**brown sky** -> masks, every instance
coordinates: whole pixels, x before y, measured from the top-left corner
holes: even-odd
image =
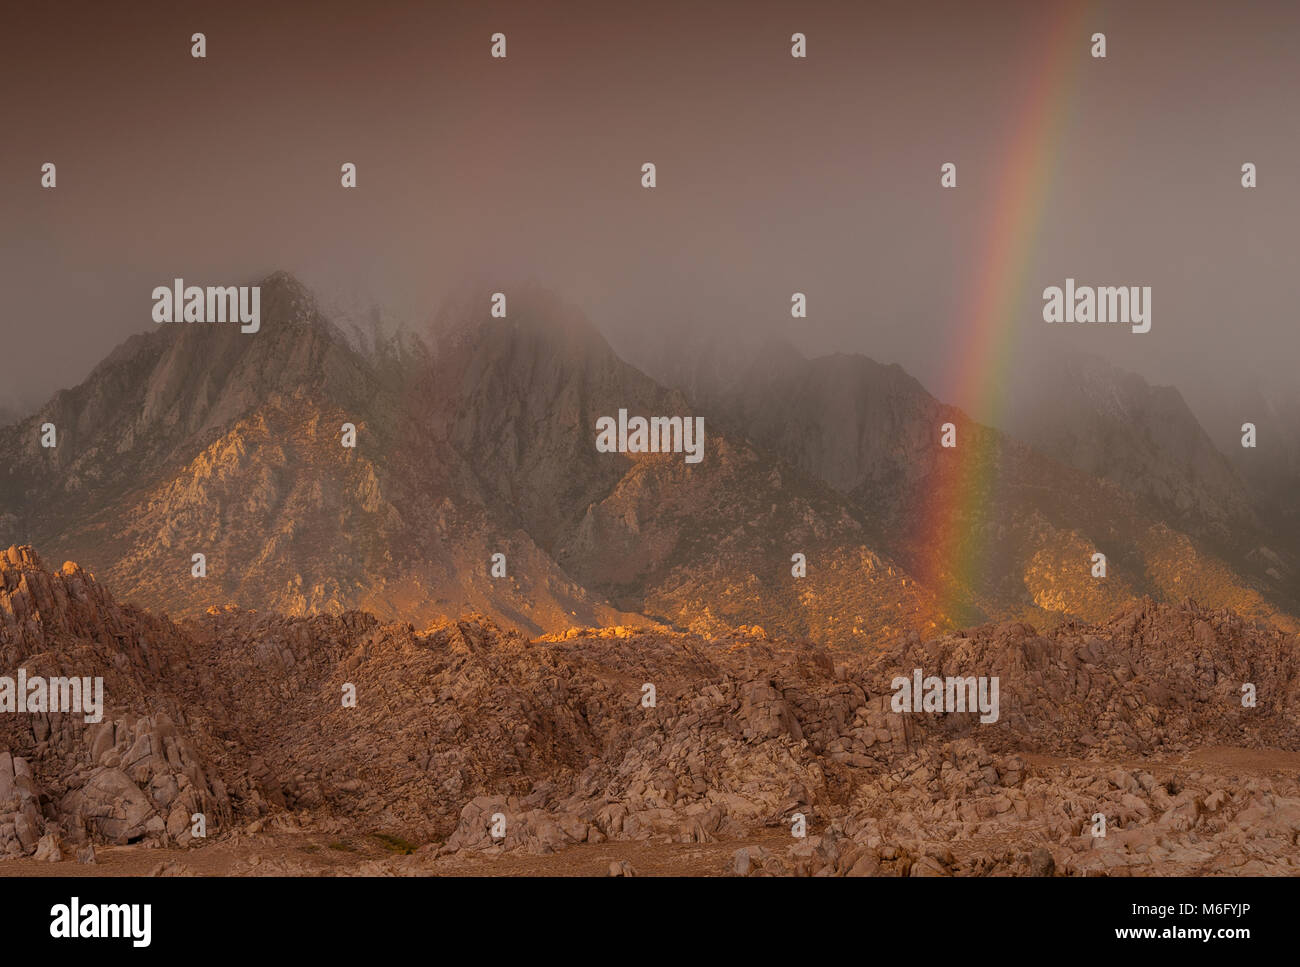
[[[1035,76],[1029,67],[1060,6],[1035,2],[531,3],[56,3],[9,5],[0,38],[0,283],[4,286],[0,398],[35,402],[78,380],[127,334],[150,328],[150,289],[178,275],[198,284],[233,284],[285,267],[334,303],[382,303],[395,318],[419,321],[467,277],[501,283],[537,278],[580,306],[624,348],[685,326],[705,331],[782,333],[808,352],[856,351],[905,365],[945,399],[954,391],[943,384],[987,250],[997,188]],[[1300,261],[1294,232],[1300,209],[1300,3],[1083,3],[1077,82],[1060,102],[1061,136],[1035,248],[1025,258],[1009,325],[1017,365],[1058,347],[1098,352],[1159,382],[1189,383],[1212,361],[1216,380],[1295,380]],[[1041,323],[1041,289],[1071,276],[1100,284],[1153,285],[1152,333]],[[791,320],[788,299],[795,289],[809,294],[810,319]],[[1107,60],[1085,56],[1093,29],[1108,33]],[[959,189],[939,189],[939,165],[958,163]],[[206,61],[190,58],[190,34],[203,30],[209,42]],[[342,162],[359,165],[359,189],[338,187]],[[1260,188],[1239,188],[1242,162],[1258,164]],[[793,31],[808,34],[808,60],[788,56]],[[508,59],[488,57],[492,32],[508,34]],[[58,189],[38,187],[42,162],[58,164]],[[639,187],[641,162],[658,164],[659,187]]]

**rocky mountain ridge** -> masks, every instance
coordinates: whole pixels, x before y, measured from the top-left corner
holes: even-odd
[[[1203,747],[1225,745],[1277,755],[1300,752],[1297,636],[1197,604],[1138,604],[1097,625],[1071,625],[1045,633],[1011,622],[905,642],[872,656],[836,654],[813,643],[775,639],[749,627],[715,638],[644,628],[578,629],[532,640],[475,615],[418,629],[358,612],[300,618],[221,609],[177,623],[119,603],[74,563],[50,572],[29,547],[0,554],[0,666],[105,677],[105,719],[97,725],[59,712],[0,715],[0,854],[54,860],[130,842],[198,852],[285,831],[349,837],[374,831],[409,854],[364,869],[397,874],[451,872],[476,856],[557,855],[598,844],[742,843],[726,871],[741,874],[965,875],[1295,871],[1300,797],[1294,778],[1231,780],[1177,763]],[[920,667],[928,675],[997,676],[1001,682],[1001,714],[990,724],[970,713],[905,714],[892,706],[892,681]],[[271,862],[242,872],[291,873],[310,869],[305,853],[300,865]],[[774,847],[797,813],[810,833]],[[1107,837],[1089,834],[1098,811],[1110,817]],[[206,816],[207,837],[192,835],[194,814]],[[1246,682],[1256,689],[1253,707],[1241,702]]]
[[[0,433],[0,542],[32,542],[89,567],[136,604],[183,617],[230,605],[302,615],[368,610],[384,618],[425,622],[476,610],[528,635],[561,632],[571,626],[652,623],[712,635],[743,624],[843,647],[875,648],[913,631],[923,635],[989,618],[1098,620],[1145,594],[1173,602],[1187,596],[1284,624],[1295,619],[1266,580],[1244,576],[1203,542],[1148,514],[1138,496],[979,425],[930,396],[903,370],[849,355],[810,360],[771,348],[729,369],[707,358],[688,392],[663,385],[622,360],[586,319],[540,287],[512,291],[508,318],[491,318],[487,292],[448,309],[426,345],[410,339],[361,348],[332,325],[303,287],[283,272],[264,280],[260,332],[174,324],[128,340],[79,385]],[[641,415],[704,416],[705,460],[688,465],[680,454],[600,454],[593,444],[596,420],[622,410]],[[986,559],[961,569],[939,526]],[[1110,558],[1106,581],[1091,578],[1088,561],[1099,550]],[[939,427],[957,425],[957,450],[938,446]],[[41,425],[58,427],[58,447],[41,447]],[[341,446],[344,425],[356,427],[356,448]],[[204,554],[205,578],[192,577],[195,554]],[[987,490],[973,493],[971,466]]]

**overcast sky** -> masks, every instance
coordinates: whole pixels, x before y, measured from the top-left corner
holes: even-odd
[[[1023,256],[1012,260],[1009,355],[989,372],[1062,348],[1096,352],[1155,381],[1293,382],[1299,357],[1300,251],[1295,238],[1300,197],[1300,3],[1115,2],[1077,5],[1065,82],[1052,82],[1040,55],[1069,11],[1045,2],[760,3],[316,2],[10,4],[1,34],[0,283],[4,286],[0,399],[34,402],[78,381],[126,335],[150,328],[151,288],[179,276],[195,284],[239,284],[284,267],[334,304],[382,304],[390,317],[420,323],[463,281],[541,281],[581,308],[622,348],[680,330],[783,334],[806,352],[851,351],[904,365],[940,397],[984,413],[953,378],[972,325],[972,307],[1035,93],[1044,93],[1055,125],[1042,128],[1046,201],[1031,212]],[[1044,324],[1041,291],[1070,276],[1087,283],[1152,285],[1152,330]],[[808,293],[809,319],[790,318],[791,292]],[[958,189],[939,187],[940,164],[958,164]],[[58,164],[58,188],[40,189],[40,164]],[[1087,55],[1093,31],[1107,33],[1106,60]],[[340,188],[339,166],[357,164],[359,188]],[[489,58],[491,34],[507,34],[508,58]],[[1258,165],[1259,188],[1240,188],[1240,166]],[[792,32],[807,34],[808,59],[790,57]],[[207,33],[207,59],[190,57],[192,32]],[[658,187],[642,189],[640,166],[657,164]]]

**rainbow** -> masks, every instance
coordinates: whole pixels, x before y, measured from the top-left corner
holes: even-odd
[[[1089,3],[1063,4],[1035,38],[1023,85],[1026,92],[997,191],[979,262],[963,303],[971,312],[962,321],[956,354],[951,358],[942,385],[944,398],[961,400],[996,418],[1005,406],[1005,377],[1013,358],[1016,312],[1027,288],[1046,201],[1049,197],[1080,67],[1090,59]],[[980,616],[968,591],[986,566],[991,546],[973,527],[997,488],[996,452],[973,424],[959,424],[957,449],[943,450],[937,464],[939,471],[923,501],[920,532],[922,552],[918,577],[938,592],[941,614],[960,625]],[[940,443],[936,426],[935,447]]]

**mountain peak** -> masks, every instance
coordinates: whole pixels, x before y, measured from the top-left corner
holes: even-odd
[[[1219,539],[1255,526],[1245,485],[1208,436],[1176,388],[1149,384],[1144,378],[1094,354],[1072,353],[1049,359],[1019,373],[1011,392],[1019,404],[1011,409],[1005,430],[1066,464],[1117,484],[1144,499],[1172,521]]]
[[[430,328],[435,345],[447,349],[492,346],[517,352],[526,348],[533,353],[565,354],[577,358],[589,358],[595,355],[613,355],[613,351],[604,337],[582,310],[542,284],[531,281],[509,287],[506,291],[496,292],[483,285],[467,288],[444,300],[436,313]]]
[[[21,545],[12,545],[0,555],[0,570],[7,572],[11,570],[45,570],[45,566],[34,547],[28,543]]]

